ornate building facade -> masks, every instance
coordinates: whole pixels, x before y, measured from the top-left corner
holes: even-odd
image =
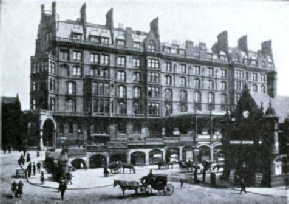
[[[58,147],[63,142],[69,146],[85,147],[90,166],[101,165],[101,161],[123,160],[135,164],[147,164],[154,163],[161,159],[172,160],[206,160],[217,161],[222,159],[220,118],[228,111],[234,109],[240,97],[245,83],[254,92],[272,97],[276,96],[276,73],[270,41],[261,42],[261,50],[255,51],[248,50],[247,36],[240,37],[237,47],[229,47],[228,42],[228,34],[226,30],[217,36],[217,41],[210,50],[204,42],[196,43],[188,40],[184,43],[173,42],[169,43],[161,42],[157,17],[152,21],[148,32],[134,30],[129,27],[114,27],[113,9],[108,11],[105,24],[101,25],[88,22],[86,16],[86,3],[80,8],[80,17],[76,20],[61,21],[56,11],[56,3],[52,2],[52,11],[46,11],[43,4],[41,8],[41,18],[38,30],[35,55],[31,57],[31,111],[39,117],[35,124],[39,131],[39,145],[42,149],[48,146]]]

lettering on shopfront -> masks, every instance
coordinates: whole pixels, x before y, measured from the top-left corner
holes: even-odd
[[[243,145],[241,144],[248,145],[253,145],[254,143],[254,141],[252,140],[230,140],[230,144]]]

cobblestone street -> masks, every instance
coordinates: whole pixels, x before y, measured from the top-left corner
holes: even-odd
[[[271,192],[277,191],[271,195],[267,193],[269,195],[261,195],[262,190],[258,189],[248,188],[248,194],[240,194],[239,188],[212,188],[209,183],[193,185],[190,176],[185,173],[179,173],[178,165],[174,165],[174,169],[164,170],[157,170],[156,166],[136,167],[136,174],[130,174],[127,172],[124,174],[114,174],[107,178],[103,178],[103,169],[98,169],[78,170],[73,173],[73,185],[68,185],[68,189],[65,194],[65,201],[60,200],[60,193],[57,192],[57,183],[50,181],[46,181],[45,185],[41,187],[39,179],[40,175],[32,176],[29,180],[32,184],[28,183],[25,179],[21,179],[24,183],[24,193],[21,198],[9,198],[11,181],[14,179],[18,182],[19,178],[13,178],[18,167],[17,160],[21,154],[18,152],[12,152],[12,154],[1,154],[1,195],[2,193],[1,203],[82,203],[94,203],[98,202],[105,203],[201,203],[287,203],[285,187],[280,190],[271,189]],[[173,184],[175,188],[174,193],[170,196],[165,196],[161,193],[153,190],[153,194],[148,196],[144,195],[135,195],[133,191],[129,190],[125,191],[125,196],[123,199],[121,190],[118,186],[114,188],[112,184],[114,179],[123,180],[134,180],[138,181],[142,176],[148,174],[150,168],[155,173],[162,173],[169,174],[169,182]],[[41,152],[41,157],[35,158],[36,153],[31,151],[32,161],[37,161],[44,158],[44,152]],[[181,177],[185,180],[184,187],[180,189],[180,183],[178,182]],[[49,178],[48,173],[45,178]],[[206,177],[207,181],[209,181],[209,177]]]

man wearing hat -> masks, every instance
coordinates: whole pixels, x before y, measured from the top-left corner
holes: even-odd
[[[67,186],[64,180],[61,180],[61,182],[58,189],[58,193],[60,190],[61,194],[61,199],[64,200],[64,195],[65,191],[67,188]]]

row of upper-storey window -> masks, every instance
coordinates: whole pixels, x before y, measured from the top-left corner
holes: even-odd
[[[273,68],[273,62],[268,62],[266,65],[266,62],[262,60],[262,62],[261,60],[259,64],[259,61],[254,59],[250,59],[244,58],[242,61],[242,63],[247,65],[259,67],[264,68],[268,67],[269,68]],[[232,60],[232,61],[241,63],[241,60],[240,60],[238,55],[235,55]]]
[[[48,60],[48,62],[46,61],[32,63],[32,73],[44,73],[48,72],[52,74],[55,74],[56,72],[56,65],[54,61]]]
[[[245,78],[246,80],[250,80],[250,73],[248,72],[243,71],[245,70],[235,70],[234,73],[234,77],[236,78],[243,79]],[[251,73],[251,80],[254,81],[258,81],[265,82],[267,81],[267,77],[266,74],[255,73]]]
[[[49,100],[49,105],[48,107],[50,111],[55,111],[55,101],[56,101],[54,97],[50,97]],[[31,104],[31,109],[33,110],[37,110],[39,107],[39,103],[36,99],[32,99]]]
[[[261,86],[260,84],[260,89],[258,88],[258,84],[252,84],[252,89],[251,87],[252,92],[255,92],[266,93],[266,85],[262,84]],[[240,81],[235,81],[234,84],[234,89],[237,90],[243,90],[244,86],[244,83],[246,82]]]

